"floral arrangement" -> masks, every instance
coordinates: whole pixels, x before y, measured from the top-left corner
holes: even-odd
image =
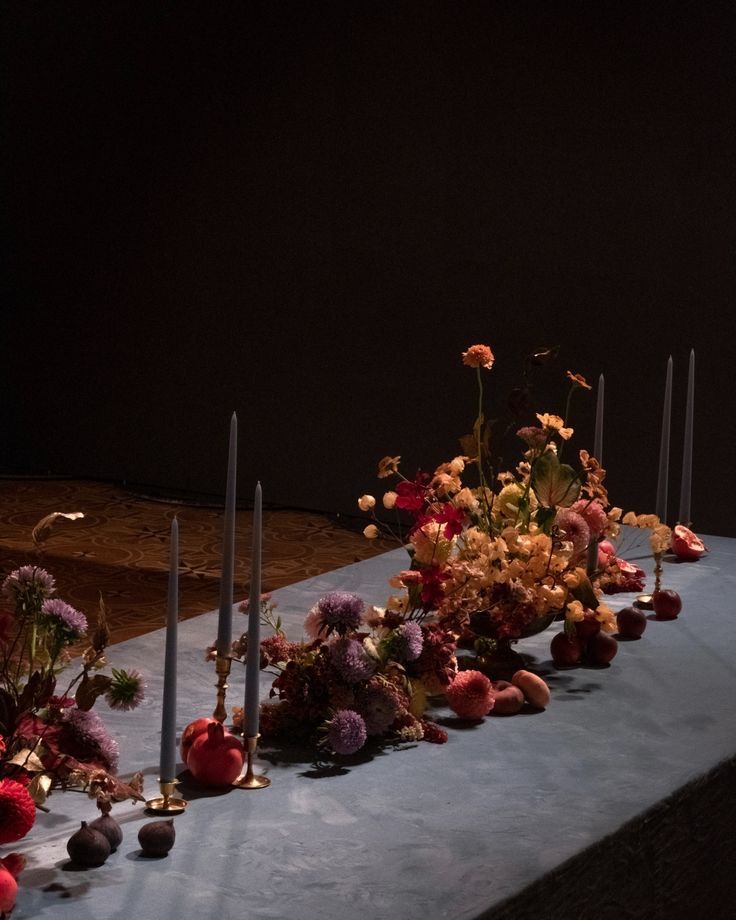
[[[651,529],[652,550],[661,554],[668,546],[670,530],[653,515],[626,514],[610,504],[604,483],[606,472],[588,450],[578,450],[576,466],[564,462],[564,452],[574,433],[568,421],[574,393],[592,389],[581,375],[568,371],[569,389],[564,414],[535,413],[536,424],[517,425],[522,457],[511,469],[496,468],[491,461],[492,426],[485,420],[482,375],[493,367],[494,355],[487,345],[473,345],[463,355],[463,363],[476,371],[478,408],[472,434],[461,439],[463,452],[428,474],[420,470],[411,480],[400,472],[400,456],[386,456],[379,462],[378,477],[396,482],[382,497],[383,507],[397,514],[394,527],[377,518],[375,496],[363,494],[358,507],[374,517],[363,533],[371,540],[387,529],[408,549],[410,564],[390,581],[394,592],[384,608],[368,607],[354,594],[335,590],[321,598],[306,615],[303,641],[288,640],[269,594],[261,597],[261,617],[274,633],[261,641],[261,667],[275,674],[269,701],[261,707],[260,729],[264,738],[300,738],[336,755],[353,755],[370,742],[447,741],[447,732],[427,715],[434,698],[439,697],[462,719],[478,719],[494,711],[500,715],[514,714],[525,704],[545,708],[550,691],[540,677],[525,670],[523,660],[510,649],[511,643],[547,628],[556,619],[565,620],[561,639],[581,653],[581,639],[590,642],[590,663],[605,664],[613,657],[610,634],[617,629],[617,617],[602,599],[605,594],[643,589],[643,570],[617,557],[612,542],[622,522]],[[233,658],[246,659],[247,635],[233,643]],[[547,348],[531,357],[534,364],[553,360],[556,351]],[[573,662],[568,648],[559,656],[553,639],[553,658],[565,665]],[[457,655],[458,648],[473,649],[477,655]],[[234,723],[240,725],[243,712],[235,707]],[[524,400],[516,399],[516,409],[524,409]]]
[[[483,377],[496,361],[490,346],[477,344],[463,353],[463,364],[476,371],[478,409],[472,433],[461,439],[463,453],[437,467],[432,474],[419,471],[411,480],[400,472],[400,456],[388,456],[379,461],[378,476],[382,479],[395,478],[395,485],[382,496],[383,507],[405,514],[411,524],[405,534],[398,516],[396,532],[375,517],[376,498],[366,494],[357,501],[361,510],[372,513],[375,521],[363,531],[371,539],[387,528],[408,548],[410,566],[396,575],[391,584],[402,592],[389,598],[387,607],[394,615],[408,620],[434,612],[438,625],[483,657],[548,627],[555,618],[563,618],[570,638],[583,629],[610,633],[616,630],[616,616],[602,600],[602,594],[643,589],[643,570],[617,558],[610,539],[617,535],[622,522],[651,528],[654,553],[667,548],[671,531],[653,515],[624,515],[621,508],[611,506],[604,483],[606,472],[586,449],[579,450],[575,467],[563,458],[573,434],[569,415],[574,394],[592,389],[581,374],[566,372],[570,387],[563,415],[536,412],[534,424],[515,425],[522,455],[513,467],[504,469],[491,461],[492,426],[485,419],[483,403]],[[528,358],[529,363],[547,363],[556,357],[555,349],[545,349]],[[517,409],[525,409],[525,399],[508,402]],[[475,477],[472,486],[463,481],[471,472]],[[515,391],[528,396],[529,386]]]
[[[141,798],[142,780],[137,776],[127,784],[117,778],[118,748],[99,715],[92,711],[98,697],[104,697],[111,709],[132,710],[143,699],[144,685],[140,672],[112,669],[110,676],[101,671],[108,664],[104,653],[110,638],[102,599],[95,627],[90,634],[86,616],[57,596],[54,577],[37,565],[25,565],[11,572],[2,583],[2,598],[7,607],[0,616],[0,844],[22,839],[33,824],[36,807],[41,807],[52,788],[82,787],[99,800]],[[84,650],[74,675],[62,685],[60,675],[72,662],[70,650],[88,637],[89,644]]]
[[[447,732],[425,716],[429,695],[444,692],[453,680],[457,667],[455,639],[438,624],[409,619],[387,610],[366,606],[361,598],[349,592],[333,591],[322,597],[306,615],[304,641],[288,641],[269,595],[264,595],[261,601],[262,620],[275,631],[261,641],[261,667],[276,674],[270,693],[271,701],[261,706],[260,730],[264,738],[290,738],[315,743],[323,752],[349,756],[362,749],[369,739],[400,742],[424,740],[440,744],[447,740]],[[246,634],[233,644],[233,655],[244,658],[247,648]],[[234,707],[234,723],[242,724],[242,710]],[[247,600],[240,608],[247,612]]]

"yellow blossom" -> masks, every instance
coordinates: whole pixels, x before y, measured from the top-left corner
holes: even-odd
[[[363,529],[363,534],[367,539],[371,540],[376,539],[379,535],[379,531],[375,524],[369,524]]]
[[[368,494],[363,494],[358,500],[358,506],[361,511],[368,511],[375,507],[376,501],[373,496]]]
[[[573,600],[568,603],[566,610],[566,618],[574,622],[578,622],[583,620],[585,615],[585,609],[582,603],[577,600]]]
[[[601,628],[606,632],[614,632],[618,630],[616,616],[612,610],[606,604],[600,604],[597,608],[595,612],[596,619],[601,623]]]
[[[587,574],[584,568],[580,567],[576,567],[576,568],[567,572],[563,577],[563,579],[568,588],[574,589],[580,586],[587,578]]]
[[[423,565],[441,564],[446,562],[454,541],[445,539],[442,533],[444,526],[437,522],[431,522],[414,531],[410,539],[415,551],[414,557],[416,561]]]

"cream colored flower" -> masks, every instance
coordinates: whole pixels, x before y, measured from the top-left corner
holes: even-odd
[[[373,496],[368,494],[363,494],[358,500],[358,506],[361,511],[369,511],[375,507],[376,501]]]
[[[367,539],[372,540],[376,539],[379,535],[379,531],[376,525],[372,524],[368,524],[363,530],[363,534]]]
[[[437,522],[431,522],[416,530],[411,536],[410,541],[414,547],[416,561],[423,565],[442,564],[446,562],[452,548],[453,541],[446,539],[443,535],[444,525]]]
[[[568,603],[566,610],[566,618],[574,622],[578,622],[583,620],[585,615],[585,609],[582,603],[577,600],[573,600]]]
[[[566,441],[572,436],[574,429],[564,427],[564,420],[557,415],[545,413],[543,414],[537,413],[536,416],[542,426],[551,432],[555,432]]]
[[[383,496],[382,501],[383,507],[389,510],[394,508],[398,496],[396,492],[392,491],[387,491]]]
[[[460,508],[471,513],[476,513],[479,509],[479,501],[470,488],[464,487],[455,495],[453,500],[455,505]]]

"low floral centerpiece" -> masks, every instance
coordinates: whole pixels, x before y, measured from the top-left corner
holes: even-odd
[[[1,587],[5,609],[0,612],[0,845],[23,838],[34,822],[36,806],[41,808],[52,788],[80,787],[99,800],[139,798],[143,782],[139,776],[125,783],[116,776],[119,748],[93,707],[101,696],[112,709],[131,710],[143,699],[144,685],[140,672],[112,669],[110,674],[104,673],[109,635],[104,604],[101,599],[96,624],[90,633],[87,617],[57,596],[54,576],[38,565],[24,565],[8,574]],[[79,648],[82,656],[73,660],[69,650]],[[62,672],[69,667],[73,676],[62,680]]]

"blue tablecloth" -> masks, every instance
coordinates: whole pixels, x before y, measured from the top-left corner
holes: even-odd
[[[549,641],[556,628],[518,645],[550,683],[553,701],[545,712],[486,720],[470,727],[451,721],[449,744],[407,746],[325,773],[314,769],[308,755],[297,751],[271,758],[265,749],[259,765],[273,780],[269,789],[199,796],[176,821],[176,846],[165,860],[140,859],[136,831],[149,819],[141,805],[122,803],[113,810],[126,835],[119,850],[99,870],[69,871],[65,843],[80,821],[97,816],[92,802],[78,793],[55,793],[28,838],[11,848],[28,855],[15,920],[43,917],[106,920],[194,917],[341,920],[346,917],[375,918],[582,917],[675,916],[676,899],[658,862],[677,860],[678,854],[653,852],[647,828],[657,829],[671,842],[665,812],[684,828],[680,856],[694,866],[686,846],[705,848],[714,867],[733,852],[733,840],[710,839],[724,813],[723,799],[709,788],[734,781],[736,660],[736,540],[711,537],[710,554],[696,563],[666,563],[663,583],[681,592],[684,610],[676,622],[651,621],[641,641],[623,642],[611,667],[555,671],[549,659]],[[121,744],[121,775],[143,769],[149,796],[157,791],[163,630],[118,645],[110,651],[113,664],[144,670],[148,681],[147,701],[134,713],[101,713]],[[404,565],[406,555],[400,550],[283,589],[274,594],[291,639],[300,637],[304,613],[321,594],[337,588],[358,591],[369,603],[385,601],[388,577]],[[215,698],[213,665],[205,663],[203,651],[216,635],[216,613],[180,623],[179,725],[211,712]],[[227,700],[242,705],[243,673],[237,668]],[[698,800],[713,808],[704,831],[698,823]],[[616,608],[632,601],[631,595],[612,599]],[[271,678],[262,674],[264,699]]]

